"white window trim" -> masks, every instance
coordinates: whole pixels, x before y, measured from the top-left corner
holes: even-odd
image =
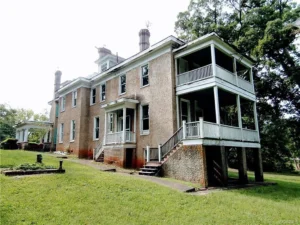
[[[100,116],[96,116],[94,117],[93,126],[93,139],[94,141],[99,140],[100,135]],[[96,126],[96,118],[98,118],[99,120],[99,124],[98,131],[99,135],[98,133],[99,137],[97,139],[96,137],[96,128],[95,130]]]
[[[97,91],[96,87],[92,88],[91,87],[90,98],[90,105],[95,105],[96,103],[96,99]],[[93,102],[93,91],[95,88],[95,101],[93,104],[92,100]]]
[[[62,123],[60,124],[59,139],[59,143],[63,143],[64,131],[64,123]]]
[[[62,96],[60,100],[61,100],[60,105],[60,109],[61,111],[59,112],[64,112],[65,111],[66,101],[66,96],[64,96],[66,95]],[[62,107],[63,106],[65,107]]]
[[[75,141],[76,129],[76,121],[74,120],[71,120],[70,129],[70,142],[74,142]],[[74,121],[75,127],[75,134],[72,140],[73,132],[73,121]]]
[[[100,98],[100,102],[105,102],[106,101],[107,93],[107,88],[106,81],[105,83],[101,83],[100,86],[100,94],[99,92]],[[106,99],[102,100],[102,86],[105,85],[105,98]]]
[[[77,90],[73,91],[72,92],[72,108],[75,108],[77,105],[78,96],[77,95],[78,95]],[[76,105],[74,105],[75,95],[76,95]]]
[[[141,104],[140,107],[140,135],[149,135],[150,133],[150,107],[149,103],[144,103],[146,104]],[[149,129],[147,130],[143,130],[143,106],[145,106],[148,105],[149,117]]]
[[[149,63],[145,63],[147,64],[143,64],[140,68],[140,87],[142,88],[146,87],[150,85],[149,76]],[[148,68],[148,84],[144,85],[143,84],[143,77],[142,68],[144,67],[147,66]]]
[[[191,122],[191,105],[190,100],[185,99],[181,98],[180,101],[180,119],[182,124],[182,102],[188,103],[187,104],[188,106],[187,111],[188,109],[188,113],[187,117],[188,117],[186,122]]]
[[[126,74],[123,74],[119,76],[119,95],[123,95],[126,94],[127,88],[127,79]],[[121,92],[122,88],[121,79],[122,76],[125,76],[126,81],[125,84],[125,92],[123,93]]]

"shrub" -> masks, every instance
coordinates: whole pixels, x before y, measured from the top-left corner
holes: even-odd
[[[12,138],[8,138],[6,139],[0,143],[0,148],[3,149],[18,149],[18,147],[17,143],[18,139]]]
[[[51,165],[48,165],[48,166],[42,163],[36,163],[32,164],[28,163],[24,163],[20,165],[15,167],[14,169],[17,170],[34,170],[49,169],[55,169],[55,167]]]

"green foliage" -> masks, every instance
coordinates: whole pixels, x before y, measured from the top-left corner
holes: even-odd
[[[204,196],[199,196],[179,192],[142,179],[137,176],[131,176],[120,173],[112,173],[102,172],[95,168],[74,163],[66,160],[63,165],[67,172],[63,174],[26,176],[21,178],[0,176],[1,188],[0,196],[1,200],[0,215],[2,224],[90,224],[173,224],[241,224],[299,224],[300,207],[299,209],[300,176],[265,174],[265,178],[269,181],[275,181],[279,185],[224,191],[216,191]],[[29,162],[36,158],[32,152],[16,151],[0,151],[1,160],[0,164],[19,164],[25,161]],[[58,164],[58,159],[43,153],[43,159],[46,164]],[[248,175],[253,178],[253,172]]]
[[[188,10],[178,14],[175,30],[179,37],[185,40],[192,40],[208,33],[215,32],[226,42],[238,48],[240,52],[256,59],[256,63],[253,68],[257,99],[258,101],[257,106],[261,136],[262,151],[265,161],[266,168],[272,168],[275,170],[281,170],[285,168],[290,157],[297,157],[300,148],[297,141],[300,134],[299,130],[293,126],[293,121],[299,124],[300,118],[300,52],[296,45],[296,38],[300,33],[300,29],[292,25],[300,16],[300,6],[289,0],[284,1],[278,0],[267,0],[263,1],[251,0],[240,1],[236,0],[229,0],[218,2],[218,6],[213,4],[217,1],[203,0],[191,0]],[[243,124],[253,124],[253,120],[249,115],[243,116]],[[215,12],[216,19],[213,19],[211,12]]]
[[[42,163],[34,163],[32,164],[28,163],[24,163],[20,165],[19,165],[14,168],[16,170],[35,170],[50,169],[55,169],[55,167],[50,165],[46,165]]]

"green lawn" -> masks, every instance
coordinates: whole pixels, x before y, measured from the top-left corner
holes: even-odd
[[[1,207],[0,211],[1,225],[30,224],[56,224],[65,225],[70,224],[74,225],[81,224],[173,224],[221,224],[300,224],[300,176],[269,174],[265,174],[266,180],[278,182],[277,186],[260,187],[240,190],[220,191],[203,196],[197,196],[178,192],[150,182],[130,176],[114,173],[101,172],[96,169],[79,164],[65,161],[64,166],[67,174],[38,175],[22,177],[6,177],[1,174]],[[16,165],[27,162],[34,163],[36,158],[36,153],[20,151],[8,151],[0,150],[1,166]],[[49,165],[58,165],[58,159],[44,153],[43,162]]]

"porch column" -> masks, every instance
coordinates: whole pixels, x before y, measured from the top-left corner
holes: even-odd
[[[24,142],[28,142],[28,129],[25,129],[24,138]]]
[[[177,122],[177,131],[180,127],[180,123],[179,112],[179,96],[176,95],[176,108]]]
[[[216,122],[218,124],[220,124],[220,119],[219,104],[218,91],[218,87],[216,86],[214,86],[214,98],[215,106]]]
[[[24,131],[23,128],[20,132],[20,142],[24,142]]]
[[[222,171],[222,175],[223,185],[226,186],[228,185],[228,164],[226,151],[225,146],[220,146],[221,160]]]
[[[243,148],[238,148],[237,151],[238,155],[239,171],[239,182],[243,184],[247,184],[248,183],[247,168],[246,154],[246,150],[243,146]]]
[[[20,131],[16,130],[16,139],[20,140],[19,139],[19,132]]]
[[[126,107],[123,107],[123,143],[127,142],[126,141]]]
[[[263,174],[262,160],[261,153],[261,149],[259,148],[255,148],[257,149],[253,149],[254,158],[255,170],[255,181],[258,182],[262,182],[264,181]]]
[[[239,128],[243,129],[242,128],[242,122],[241,109],[240,100],[240,96],[238,95],[236,95],[237,108],[238,112],[238,124]]]
[[[203,187],[207,188],[208,186],[208,178],[207,167],[206,154],[206,150],[205,146],[201,145],[201,148],[199,154],[200,152],[200,159],[202,163],[200,165],[200,170],[201,176],[200,183]]]
[[[216,63],[215,52],[215,48],[214,44],[212,44],[210,45],[211,49],[211,56],[212,68],[213,76],[216,76]]]
[[[106,139],[107,127],[107,112],[105,112],[105,117],[104,126],[104,130],[103,145],[107,144],[106,143]]]
[[[237,72],[236,59],[237,58],[233,57],[233,68],[235,76],[236,84],[238,87],[238,79]]]

